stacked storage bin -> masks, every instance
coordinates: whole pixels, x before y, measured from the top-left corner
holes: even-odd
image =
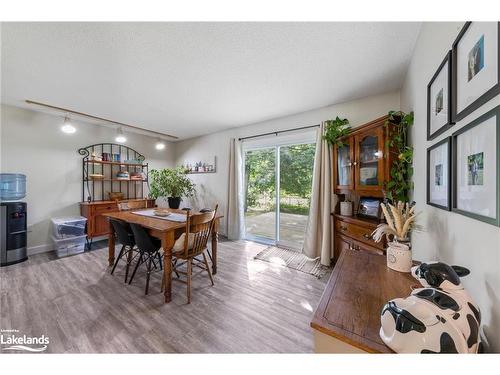
[[[85,217],[77,216],[75,217],[70,217],[52,218],[52,222],[53,230],[52,237],[58,257],[63,257],[80,253],[83,253],[85,249],[86,239],[85,229],[87,220]]]

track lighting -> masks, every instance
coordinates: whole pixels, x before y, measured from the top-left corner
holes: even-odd
[[[155,147],[157,150],[161,150],[165,149],[166,146],[164,142],[159,138],[157,143],[156,143]]]
[[[115,139],[116,142],[120,143],[124,143],[128,140],[127,139],[124,135],[122,128],[120,126],[117,131],[117,135]]]
[[[62,131],[67,134],[72,134],[76,132],[76,128],[72,125],[70,120],[69,117],[65,117],[63,126],[61,128]]]

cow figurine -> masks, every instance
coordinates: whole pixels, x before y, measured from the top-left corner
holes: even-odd
[[[479,331],[481,317],[480,311],[460,282],[460,278],[469,274],[469,270],[459,266],[452,266],[439,262],[423,263],[411,269],[412,276],[418,280],[423,287],[413,290],[407,298],[397,298],[390,301],[383,307],[381,314],[381,323],[380,336],[386,345],[398,353],[478,353],[481,347]]]

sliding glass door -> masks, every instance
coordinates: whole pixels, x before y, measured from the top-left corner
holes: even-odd
[[[245,220],[246,238],[248,239],[299,250],[302,248],[309,210],[312,182],[315,147],[315,143],[295,143],[264,147],[247,148],[244,153],[245,165]]]

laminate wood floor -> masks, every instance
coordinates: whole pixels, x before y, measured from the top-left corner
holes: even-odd
[[[46,352],[57,353],[291,353],[313,352],[313,338],[309,323],[329,277],[321,279],[292,269],[253,259],[253,257],[267,246],[245,241],[220,241],[218,273],[215,277],[215,286],[211,286],[207,275],[201,274],[193,278],[192,303],[186,304],[185,284],[173,281],[173,301],[165,305],[160,291],[161,273],[157,272],[152,276],[149,296],[144,295],[145,273],[139,271],[131,286],[123,283],[124,267],[119,265],[113,276],[107,266],[107,249],[103,248],[59,260],[51,253],[34,255],[26,262],[0,269],[1,294],[0,305],[0,329],[18,329],[20,334],[38,336],[44,334],[51,339]]]

